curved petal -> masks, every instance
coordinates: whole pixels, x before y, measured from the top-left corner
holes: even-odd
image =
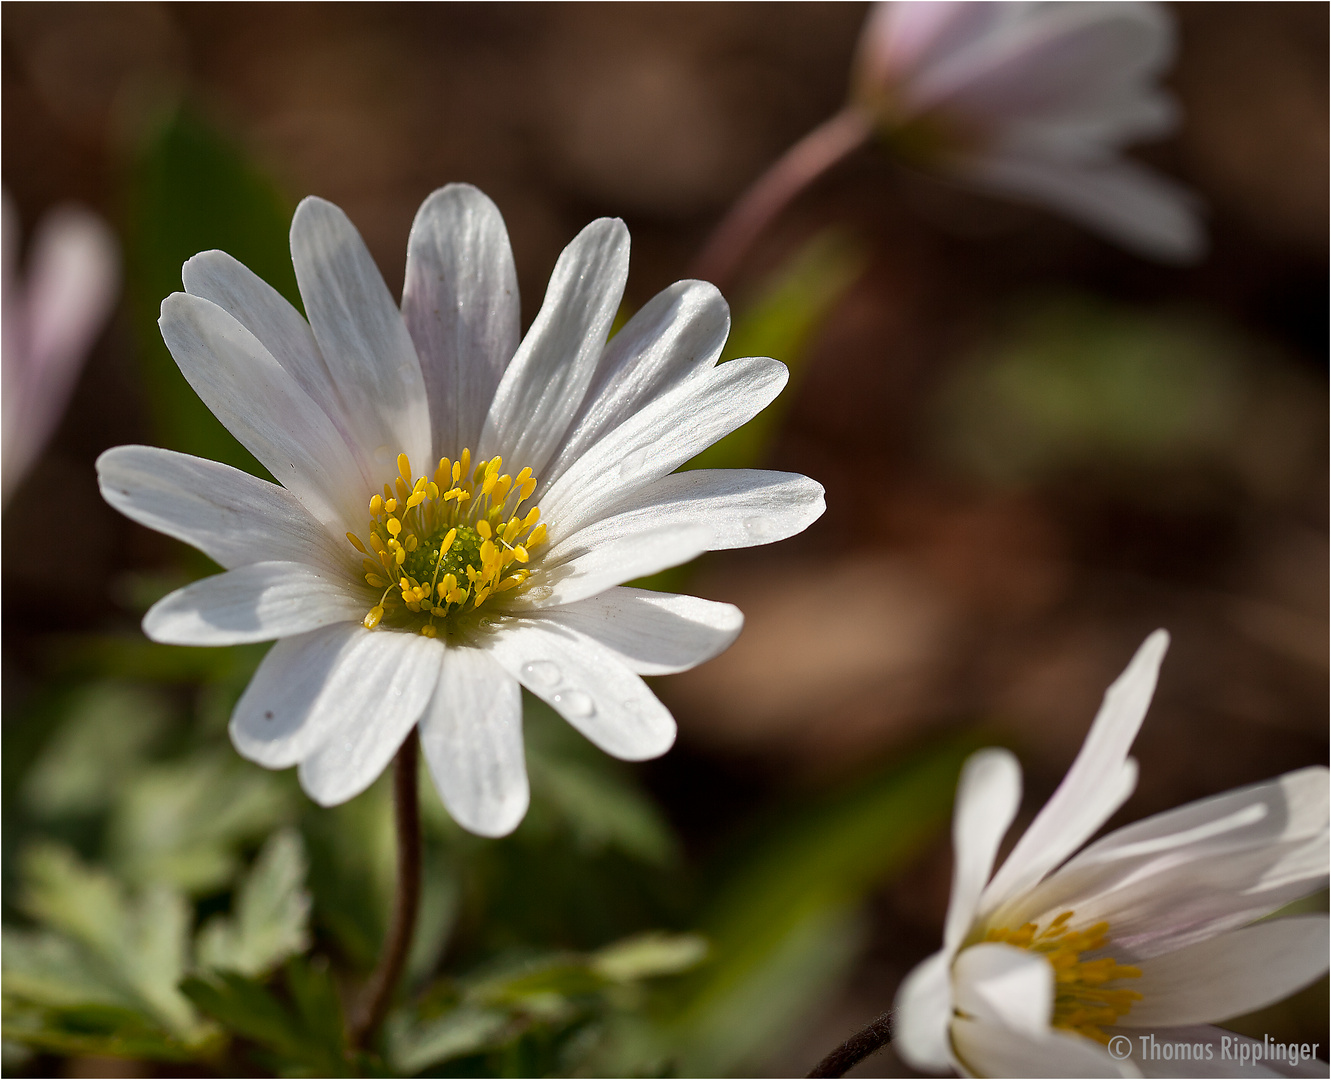
[[[529,466],[538,477],[556,450],[579,408],[597,366],[622,295],[628,272],[629,234],[620,219],[599,219],[586,227],[564,250],[554,268],[543,305],[500,381],[484,425],[479,448],[482,460],[501,453],[516,469]]]
[[[573,629],[536,616],[513,620],[475,645],[488,651],[505,670],[564,717],[571,725],[604,751],[623,760],[643,760],[660,756],[672,746],[677,730],[672,716],[647,687],[612,651]]]
[[[438,640],[403,632],[376,630],[357,635],[354,647],[338,665],[336,687],[342,698],[333,699],[331,682],[318,703],[335,704],[336,714],[318,746],[299,763],[300,786],[323,807],[339,804],[361,793],[379,776],[423,713],[438,682],[444,647]]]
[[[1246,924],[1324,886],[1328,872],[1328,772],[1321,766],[1296,771],[1277,779],[1196,802],[1117,830],[1087,848],[1035,889],[1000,912],[1009,925],[1042,921],[1066,910],[1076,910],[1079,923],[1111,922],[1116,957],[1134,961],[1179,949]]]
[[[122,446],[107,450],[96,461],[100,487],[107,502],[132,520],[196,547],[226,569],[257,562],[278,561],[302,562],[353,579],[358,569],[349,544],[339,544],[291,492],[226,465],[156,447]]]
[[[616,586],[582,601],[544,610],[541,617],[551,623],[566,626],[598,641],[639,675],[663,675],[687,670],[719,654],[732,643],[742,629],[743,615],[735,606],[694,597]]]
[[[723,550],[777,542],[803,531],[825,511],[824,488],[814,480],[799,474],[754,470],[727,469],[723,470],[692,470],[669,474],[637,492],[613,514],[569,535],[557,521],[550,521],[551,547],[545,558],[557,563],[600,545],[670,526],[706,523],[710,531],[707,550]]]
[[[1160,261],[1183,264],[1197,261],[1206,253],[1206,236],[1200,221],[1197,198],[1181,186],[1144,167],[1123,159],[1088,161],[1058,161],[1014,156],[992,156],[974,163],[966,169],[974,182],[1005,194],[1054,209],[1116,243]]]
[[[952,965],[956,1009],[974,1020],[1001,1025],[1009,1030],[1035,1038],[1042,1038],[1050,1031],[1054,1004],[1055,979],[1053,966],[1042,955],[1004,943],[983,942],[960,951]]]
[[[940,1073],[958,1067],[951,1048],[950,1029],[953,1013],[952,987],[950,973],[952,954],[940,951],[923,961],[904,978],[896,994],[893,1022],[893,1048],[908,1064],[923,1071]]]
[[[262,345],[257,338],[220,307],[210,301],[184,293],[174,293],[163,302],[159,324],[164,339],[183,375],[211,411],[254,456],[323,523],[338,532],[363,527],[364,509],[372,481],[362,473],[357,459],[330,419]]]
[[[668,474],[765,408],[783,388],[790,377],[784,365],[767,357],[730,360],[681,383],[650,402],[591,447],[576,463],[572,464],[542,499],[543,519],[565,536],[611,513],[633,498],[638,490]]]
[[[345,622],[277,641],[265,656],[233,710],[228,730],[235,748],[243,757],[269,768],[285,768],[296,764],[321,744],[344,710],[358,708],[354,683],[359,668],[351,658],[368,632],[357,623]]]
[[[976,911],[1002,841],[1020,806],[1022,783],[1020,767],[1014,755],[1003,749],[991,748],[974,753],[965,763],[958,784],[952,832],[954,857],[953,879],[944,933],[944,950],[950,954],[960,947],[974,922]]]
[[[1175,1026],[1219,1021],[1258,1010],[1285,998],[1326,973],[1331,939],[1325,914],[1277,919],[1242,928],[1170,953],[1137,962],[1142,976],[1131,981],[1131,987],[1144,996],[1118,1024],[1125,1027]]]
[[[340,399],[351,407],[347,413],[353,436],[364,455],[381,468],[391,469],[399,453],[406,453],[412,462],[427,463],[432,449],[428,400],[419,362],[407,327],[358,231],[338,206],[316,197],[307,197],[299,204],[292,221],[290,237],[295,272],[313,334]]]
[[[644,405],[687,378],[715,365],[719,358],[730,328],[729,308],[719,291],[708,282],[687,280],[675,283],[648,301],[609,342],[603,352],[581,408],[554,462],[540,472],[541,485],[533,496],[538,502],[554,481],[596,441],[638,411]]]
[[[440,796],[453,818],[471,832],[492,838],[512,833],[525,815],[529,801],[522,732],[522,708],[519,684],[484,651],[465,647],[446,647],[439,682],[420,722],[421,746]]]
[[[216,646],[265,641],[300,634],[338,622],[359,622],[367,611],[364,598],[356,596],[341,579],[330,576],[304,564],[293,562],[263,562],[248,565],[197,581],[171,593],[154,604],[143,618],[144,633],[153,640],[167,644]]]
[[[994,910],[1008,898],[1029,890],[1087,841],[1132,793],[1137,772],[1127,755],[1143,721],[1155,689],[1159,668],[1170,640],[1167,633],[1159,629],[1147,638],[1123,673],[1109,688],[1085,741],[1063,781],[1029,827],[985,891],[980,907],[986,912]]]
[[[473,185],[457,183],[436,190],[422,203],[411,228],[401,310],[420,359],[435,437],[433,456],[457,457],[463,447],[478,448],[483,423],[504,372],[520,341],[519,291],[514,261],[503,218],[494,203]]]
[[[951,1032],[956,1054],[970,1075],[990,1077],[1064,1078],[1106,1077],[1133,1077],[1141,1075],[1130,1060],[1114,1061],[1104,1047],[1090,1039],[1053,1029],[1044,1038],[1036,1039],[996,1024],[958,1018],[952,1024]]]
[[[568,604],[594,596],[609,588],[688,562],[707,550],[710,531],[705,525],[681,523],[646,532],[619,537],[578,553],[562,564],[550,567],[546,559],[534,570],[526,588],[504,606],[506,610],[519,612]]]

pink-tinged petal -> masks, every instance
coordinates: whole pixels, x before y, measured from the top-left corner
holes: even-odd
[[[336,668],[337,684],[343,696],[337,703],[335,721],[326,727],[321,744],[300,762],[299,781],[308,795],[323,806],[337,805],[361,793],[382,773],[425,710],[439,678],[444,648],[438,640],[399,631],[366,631]],[[332,695],[321,694],[320,704]]]
[[[540,486],[533,497],[538,504],[545,491],[596,441],[653,400],[691,376],[716,365],[730,329],[729,307],[713,284],[699,281],[680,281],[657,294],[610,340],[603,352],[581,408],[555,460],[540,472]]]
[[[1014,1032],[1033,1038],[1043,1038],[1050,1030],[1053,1013],[1055,984],[1053,967],[1043,955],[996,941],[971,946],[958,953],[953,965],[955,1009],[974,1020],[1000,1025]]]
[[[421,747],[438,791],[451,816],[466,829],[481,836],[500,837],[513,831],[525,815],[529,801],[522,730],[522,707],[519,683],[482,650],[449,646],[445,651],[439,683],[420,722]]]
[[[406,453],[418,471],[426,471],[432,448],[428,399],[419,361],[407,327],[358,231],[338,206],[309,196],[299,204],[291,225],[291,250],[298,283],[314,337],[341,400],[347,405],[346,415],[360,453],[390,474],[399,453]]]
[[[1006,750],[992,748],[977,752],[967,760],[959,779],[952,830],[954,857],[953,879],[944,933],[944,952],[956,952],[969,932],[1003,838],[1019,808],[1021,795],[1021,772],[1015,757]]]
[[[343,621],[359,622],[367,609],[366,599],[349,589],[345,580],[297,562],[262,562],[241,567],[195,582],[171,593],[153,605],[143,618],[143,630],[150,639],[167,644],[216,646],[265,641],[299,634]]]
[[[1124,983],[1144,996],[1118,1024],[1125,1027],[1177,1026],[1220,1021],[1275,1004],[1327,973],[1331,939],[1325,914],[1278,919],[1245,927],[1175,951],[1137,962],[1142,976]]]
[[[707,550],[723,550],[777,542],[803,531],[825,511],[824,489],[814,480],[799,474],[737,469],[733,470],[692,470],[670,474],[638,491],[613,514],[571,534],[551,522],[552,544],[544,558],[557,564],[601,545],[675,525],[706,524],[710,532]]]
[[[96,462],[101,492],[110,505],[142,525],[190,544],[227,569],[258,562],[302,562],[350,580],[359,578],[359,563],[345,539],[339,543],[288,490],[226,465],[156,447],[120,446],[104,452]]]
[[[865,87],[889,91],[921,71],[983,39],[1010,17],[1009,9],[1022,5],[966,1],[941,3],[930,0],[881,1],[872,5],[858,45],[857,74]]]
[[[1088,1038],[1055,1029],[1039,1039],[997,1024],[959,1018],[952,1023],[951,1033],[956,1054],[968,1075],[990,1077],[1057,1078],[1133,1077],[1141,1075],[1131,1060],[1115,1061],[1104,1046]]]
[[[595,372],[628,277],[629,233],[620,219],[599,219],[586,227],[563,251],[551,276],[544,303],[499,383],[482,432],[479,448],[481,459],[501,454],[514,471],[529,466],[538,477],[557,451],[582,402]]]
[[[1147,638],[1121,676],[1111,685],[1081,749],[1068,772],[1045,807],[1038,814],[985,891],[980,904],[982,913],[992,912],[1010,898],[1025,893],[1084,844],[1131,794],[1136,780],[1136,768],[1127,755],[1143,721],[1155,689],[1158,673],[1170,638],[1160,629]]]
[[[639,675],[661,675],[685,671],[715,656],[728,647],[738,635],[743,625],[743,614],[732,605],[687,596],[617,586],[575,603],[542,610],[541,618],[551,623],[562,625],[593,638]]]
[[[186,379],[217,418],[318,520],[336,532],[362,528],[373,480],[362,473],[359,462],[331,420],[264,347],[257,338],[221,308],[206,299],[176,292],[164,300],[159,324],[166,343]]]
[[[457,457],[465,446],[477,451],[483,423],[498,385],[520,342],[519,289],[509,238],[500,212],[489,198],[470,184],[451,184],[432,193],[418,210],[409,239],[402,312],[420,359],[435,437],[434,456]]]
[[[673,718],[645,684],[611,650],[571,628],[536,617],[508,620],[498,632],[476,641],[476,647],[486,649],[500,665],[529,690],[548,703],[575,728],[605,752],[625,760],[643,760],[663,755],[673,743],[677,729]]]
[[[922,962],[905,977],[897,992],[893,1022],[893,1049],[911,1066],[926,1072],[941,1073],[958,1067],[951,1048],[950,1027],[953,1016],[953,1004],[951,974],[952,953],[940,951]]]

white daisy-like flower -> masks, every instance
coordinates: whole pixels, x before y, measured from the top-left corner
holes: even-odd
[[[536,321],[521,337],[516,274],[505,226],[495,204],[470,185],[449,185],[425,200],[410,232],[402,307],[395,304],[361,237],[339,208],[315,197],[301,202],[290,229],[293,260],[308,322],[271,287],[222,251],[204,252],[184,264],[184,286],[162,304],[161,331],[183,374],[212,411],[279,481],[280,487],[218,463],[151,447],[117,447],[97,462],[103,496],[128,517],[198,547],[227,570],[165,596],[145,615],[144,632],[161,643],[221,645],[277,639],[235,708],[229,730],[239,752],[268,768],[298,765],[301,784],[319,804],[333,805],[360,793],[377,777],[415,726],[442,800],[460,824],[483,835],[504,835],[520,822],[528,804],[519,686],[529,688],[601,749],[629,761],[662,755],[674,741],[675,722],[640,677],[686,670],[723,650],[739,632],[743,616],[732,605],[621,586],[711,550],[775,542],[807,528],[824,510],[822,487],[803,475],[745,470],[673,471],[768,405],[788,380],[784,365],[761,357],[716,363],[730,326],[727,306],[713,285],[684,280],[658,294],[607,342],[627,276],[629,236],[621,220],[601,219],[586,227],[561,254]]]
[[[1121,677],[1110,687],[1086,740],[1066,777],[994,874],[997,851],[1020,806],[1021,774],[1015,758],[1004,750],[983,750],[968,761],[959,783],[953,827],[954,875],[942,949],[910,972],[898,992],[894,1044],[904,1059],[922,1070],[980,1076],[1066,1076],[1179,1075],[1180,1061],[1155,1059],[1143,1050],[1143,1035],[1162,1043],[1212,1045],[1211,1058],[1190,1075],[1279,1075],[1260,1071],[1227,1071],[1236,1061],[1220,1052],[1248,1041],[1206,1025],[1249,1012],[1285,997],[1328,971],[1328,921],[1322,914],[1257,921],[1325,885],[1328,873],[1328,771],[1315,766],[1147,818],[1078,850],[1129,797],[1136,784],[1136,763],[1127,756],[1151,700],[1169,637],[1159,630],[1148,638]]]
[[[1161,5],[1142,2],[878,2],[860,39],[854,95],[904,156],[973,185],[1050,207],[1141,253],[1172,262],[1195,259],[1205,246],[1194,197],[1178,185],[1120,155],[1125,144],[1169,132],[1177,123],[1177,107],[1157,83],[1175,54],[1172,17]]]

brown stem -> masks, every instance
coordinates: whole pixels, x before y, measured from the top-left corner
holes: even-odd
[[[860,1031],[853,1035],[819,1062],[807,1075],[811,1078],[841,1077],[851,1068],[880,1049],[891,1040],[891,1014],[885,1012]]]
[[[367,1045],[376,1033],[386,1014],[394,991],[401,977],[413,936],[419,907],[421,875],[421,834],[418,789],[418,763],[419,741],[417,731],[413,728],[397,753],[394,764],[395,821],[398,846],[398,875],[396,899],[392,919],[379,963],[366,984],[357,1003],[350,1031],[352,1045],[359,1048]]]
[[[761,176],[737,201],[713,232],[692,267],[693,277],[713,283],[724,291],[757,238],[778,214],[810,183],[864,142],[872,132],[872,122],[866,114],[854,106],[848,106],[800,139]]]

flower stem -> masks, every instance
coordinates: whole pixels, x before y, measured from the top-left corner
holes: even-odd
[[[791,201],[812,182],[862,144],[872,132],[871,118],[857,107],[849,105],[801,138],[748,188],[714,230],[692,267],[693,277],[713,283],[724,291],[757,238]]]
[[[380,961],[361,993],[350,1030],[351,1044],[359,1048],[369,1044],[383,1021],[406,962],[418,915],[421,879],[421,832],[418,787],[418,763],[419,741],[417,731],[413,728],[397,753],[394,763],[395,822],[398,847],[398,876],[395,906]]]
[[[851,1068],[880,1049],[891,1040],[891,1013],[884,1013],[828,1054],[807,1075],[811,1078],[822,1078],[841,1077]]]

